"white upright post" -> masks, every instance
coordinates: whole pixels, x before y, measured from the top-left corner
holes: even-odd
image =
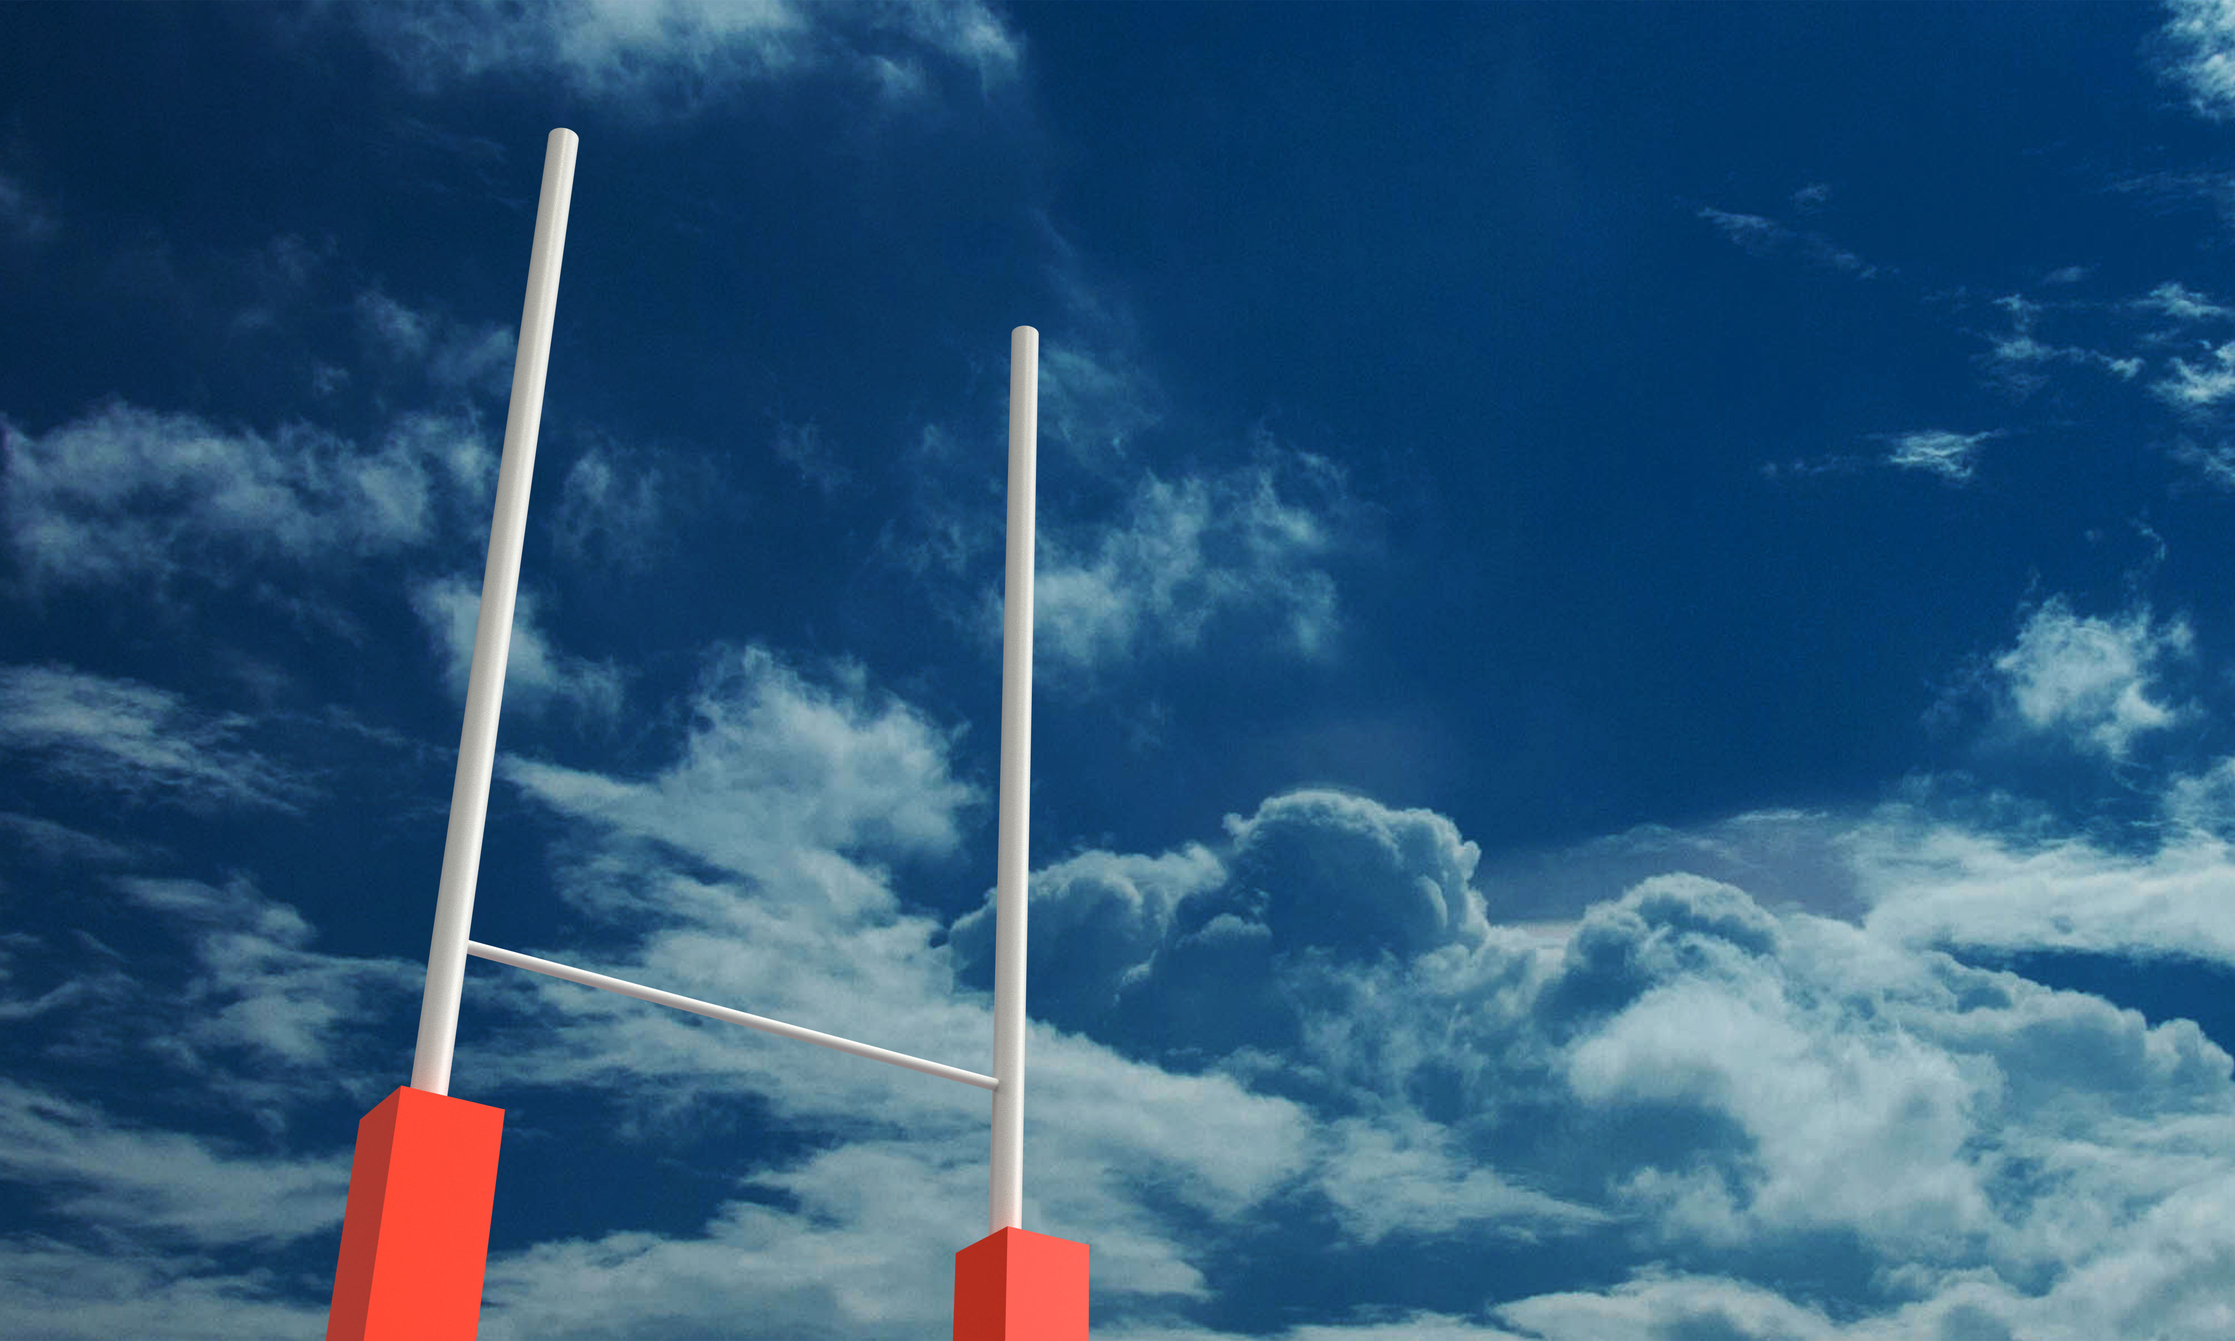
[[[998,814],[995,955],[992,1143],[989,1233],[1022,1226],[1023,1100],[1025,1072],[1027,904],[1036,460],[1038,331],[1020,326],[1012,332],[1003,664]]]
[[[471,668],[411,1084],[414,1089],[447,1095],[516,596],[516,592],[578,143],[576,134],[561,127],[549,134]]]

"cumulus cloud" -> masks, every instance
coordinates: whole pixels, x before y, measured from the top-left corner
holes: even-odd
[[[1322,790],[1284,794],[1167,853],[1077,852],[1034,873],[1028,1224],[1094,1244],[1100,1327],[1125,1337],[1218,1337],[1263,1313],[1302,1274],[1333,1276],[1385,1252],[1480,1267],[1480,1310],[1420,1311],[1406,1301],[1296,1315],[1292,1336],[1589,1337],[1642,1333],[1871,1338],[1994,1334],[2089,1337],[2213,1334],[2235,1252],[2235,1063],[2196,1028],[1950,958],[1950,907],[2109,935],[2124,925],[2191,939],[2225,895],[2224,873],[2179,893],[2177,861],[2226,872],[2213,775],[2197,778],[2186,847],[2143,859],[1882,814],[1862,824],[1797,814],[1628,845],[1664,867],[1607,891],[1554,940],[1500,924],[1519,867],[1486,880],[1481,852],[1447,816]],[[694,1157],[715,1194],[692,1222],[545,1239],[492,1260],[484,1329],[491,1337],[730,1332],[904,1338],[944,1324],[947,1260],[983,1223],[987,1133],[983,1092],[479,963],[456,1073],[466,1088],[505,1103],[607,1104],[598,1159],[653,1159],[714,1114],[746,1108],[818,1139],[779,1156],[745,1143]],[[720,655],[687,701],[693,724],[670,758],[638,778],[506,760],[529,802],[574,822],[551,855],[572,906],[620,934],[522,948],[939,1060],[977,1066],[990,1048],[985,907],[943,927],[879,860],[954,853],[979,795],[952,775],[953,734],[845,667],[812,676],[752,648]],[[187,1254],[216,1244],[292,1241],[338,1214],[341,1156],[253,1155],[127,1124],[16,1082],[0,1090],[0,1173],[158,1250],[110,1285],[150,1309],[225,1276]],[[130,877],[122,887],[139,905],[192,930],[193,1046],[302,1074],[335,1048],[339,1021],[397,993],[398,966],[318,956],[304,921],[251,884]],[[1769,907],[1749,888],[1682,869],[1698,859],[1761,873],[1762,825],[1850,859],[1868,915],[1858,922]],[[0,1243],[0,1277],[51,1262],[37,1308],[90,1288],[92,1266],[58,1248]],[[1595,1270],[1548,1284],[1523,1268],[1556,1241]],[[235,1176],[239,1194],[203,1205],[181,1189]],[[244,1287],[243,1327],[283,1308]]]
[[[1581,1234],[1614,1222],[1637,1273],[1623,1285],[1493,1301],[1488,1320],[1538,1335],[1596,1336],[1604,1326],[1664,1328],[1730,1323],[1739,1335],[1902,1336],[1945,1320],[2043,1326],[2057,1318],[2049,1297],[2072,1299],[2156,1238],[2192,1177],[2227,1177],[2225,1151],[2200,1166],[2195,1143],[2235,1128],[2229,1057],[2184,1020],[2156,1026],[2093,996],[2045,989],[2015,974],[1967,968],[1937,952],[1942,928],[1904,920],[1931,872],[1882,866],[1885,852],[1933,847],[1919,830],[1880,843],[1867,826],[1848,830],[1874,916],[1865,927],[1798,912],[1774,914],[1731,885],[1675,873],[1646,880],[1592,911],[1555,951],[1494,928],[1426,952],[1401,972],[1320,949],[1271,954],[1282,886],[1183,867],[1196,893],[1148,897],[1103,873],[1127,868],[1115,853],[1065,872],[1064,903],[1077,901],[1081,877],[1099,876],[1122,926],[1146,907],[1229,900],[1250,889],[1265,916],[1252,954],[1226,956],[1218,966],[1228,990],[1158,1018],[1157,1052],[1223,1055],[1232,1073],[1303,1094],[1346,1139],[1347,1169],[1382,1169],[1375,1205],[1345,1203],[1368,1180],[1330,1174],[1322,1190],[1345,1209],[1346,1233],[1468,1234],[1464,1205],[1495,1208],[1504,1232]],[[2101,898],[2098,932],[2167,897],[2163,883],[2108,897],[2135,867],[2089,875],[2074,863],[1991,872],[1971,853],[1980,908],[2025,909],[2045,923]],[[1782,1292],[1773,1263],[1857,1252],[1856,1280],[1874,1269],[1911,1273],[1916,1283],[1868,1305],[1852,1297],[1834,1318]],[[2088,1303],[2075,1335],[2134,1335],[2134,1316],[2209,1319],[2208,1289],[2166,1271],[2116,1304]],[[1269,995],[1281,999],[1302,1027],[1237,1035],[1226,1018]],[[1087,1020],[1092,1035],[1122,1041],[1133,1026],[1117,1011]],[[1060,934],[1038,946],[1037,965],[1072,962]],[[1126,989],[1178,987],[1160,961]],[[1338,1116],[1350,1102],[1407,1115],[1366,1120]],[[1731,1273],[1672,1274],[1666,1254]],[[2194,1256],[2212,1259],[2229,1241],[2214,1229]],[[2187,905],[2198,916],[2225,898],[2202,890]],[[1349,886],[1387,889],[1391,881],[1350,876]]]
[[[538,0],[522,8],[478,0],[449,0],[410,8],[352,11],[368,39],[418,85],[431,89],[488,75],[556,76],[578,93],[644,111],[695,106],[729,89],[762,80],[833,67],[855,70],[889,93],[920,87],[920,60],[928,56],[971,71],[987,86],[1013,79],[1022,57],[1021,41],[983,0],[951,0],[936,4],[880,3],[834,9],[780,0]]]
[[[938,922],[902,909],[887,874],[860,861],[863,852],[946,851],[975,793],[950,779],[945,732],[849,673],[820,684],[751,649],[725,658],[692,699],[699,720],[674,762],[644,783],[512,764],[512,773],[542,805],[600,821],[599,838],[572,851],[586,884],[575,897],[650,921],[618,964],[610,951],[593,962],[623,976],[956,1064],[982,1066],[992,1039],[984,994],[958,990]],[[592,1336],[654,1317],[679,1335],[728,1328],[744,1307],[786,1333],[910,1336],[944,1322],[948,1258],[983,1224],[987,1133],[983,1093],[798,1044],[697,1027],[668,1011],[522,975],[471,985],[478,1011],[520,1021],[484,1041],[462,1040],[458,1072],[478,1085],[608,1091],[635,1112],[734,1104],[749,1094],[787,1121],[846,1131],[847,1139],[781,1167],[738,1169],[752,1196],[721,1206],[695,1234],[619,1233],[588,1242],[548,1243],[491,1263],[489,1335]],[[1221,1075],[1177,1075],[1039,1024],[1031,1037],[1028,1218],[1035,1227],[1092,1241],[1103,1305],[1209,1298],[1213,1290],[1158,1206],[1207,1224],[1233,1224],[1315,1164],[1319,1147],[1300,1109]],[[612,852],[624,851],[644,890],[607,889]],[[1166,878],[1185,881],[1185,857]]]
[[[471,416],[424,414],[403,415],[369,448],[304,423],[287,425],[272,435],[224,429],[196,416],[112,404],[38,436],[0,421],[0,513],[19,567],[34,588],[166,584],[187,573],[225,586],[243,583],[251,567],[273,563],[330,569],[427,542],[448,509],[488,496],[496,460]]]
[[[179,695],[134,681],[106,678],[58,666],[0,666],[0,743],[34,761],[44,771],[74,783],[138,801],[167,800],[192,808],[296,808],[312,791],[307,780],[282,764],[233,743],[251,725],[245,717],[201,713]]]
[[[1480,854],[1448,821],[1428,811],[1392,811],[1366,798],[1325,791],[1299,791],[1270,799],[1249,817],[1229,816],[1223,853],[1196,844],[1155,858],[1096,852],[1083,853],[1035,875],[1035,902],[1049,909],[1028,926],[1034,953],[1067,965],[1061,984],[1039,1007],[1052,1020],[1152,1047],[1158,1038],[1189,1037],[1188,1049],[1292,1040],[1302,1026],[1297,1004],[1277,994],[1249,996],[1275,962],[1306,959],[1350,963],[1393,957],[1407,961],[1446,945],[1475,943],[1489,934],[1480,899],[1469,883]],[[964,980],[990,986],[993,912],[990,891],[984,904],[958,921],[952,934]],[[1175,1034],[1164,1027],[1184,1016],[1192,1026]]]
[[[1627,883],[1552,942],[1494,922],[1524,868],[1485,878],[1480,852],[1447,817],[1333,792],[1292,792],[1166,853],[1079,852],[1034,874],[1030,1223],[1095,1244],[1099,1306],[1126,1335],[1221,1335],[1193,1318],[1246,1316],[1268,1284],[1247,1262],[1326,1272],[1364,1252],[1429,1250],[1486,1262],[1556,1240],[1609,1265],[1601,1284],[1486,1289],[1480,1316],[1416,1315],[1439,1336],[1595,1336],[1609,1326],[1881,1338],[1998,1324],[2016,1335],[2133,1336],[2215,1326],[2214,1263],[2235,1250],[2235,1224],[2214,1209],[2235,1180],[2230,1059],[2196,1029],[1948,959],[1945,944],[2225,945],[2230,862],[2214,833],[2228,788],[2207,772],[2170,802],[2192,836],[2146,859],[1925,824],[1769,815],[1687,841],[1631,835],[1629,857],[1670,868]],[[952,776],[952,734],[845,668],[813,677],[751,648],[719,657],[689,701],[694,723],[672,759],[641,779],[507,761],[531,801],[580,823],[553,856],[577,908],[627,917],[627,940],[524,948],[960,1065],[984,1065],[987,913],[940,923],[907,907],[879,857],[952,853],[978,796]],[[942,1323],[945,1259],[973,1234],[984,1204],[985,1110],[977,1091],[477,964],[458,1074],[477,1094],[589,1097],[624,1114],[610,1159],[645,1159],[699,1114],[746,1104],[829,1139],[786,1159],[733,1155],[707,1175],[724,1189],[701,1222],[535,1243],[491,1263],[490,1336],[589,1336],[651,1325],[681,1334],[727,1329],[748,1305],[771,1332],[902,1337]],[[236,1289],[241,1328],[291,1306],[190,1259],[210,1246],[305,1238],[338,1215],[342,1154],[259,1155],[131,1125],[17,1082],[0,1096],[1,1171],[63,1214],[138,1243],[106,1309],[196,1308],[194,1289]],[[408,993],[415,966],[319,954],[303,919],[252,885],[131,876],[119,888],[190,936],[178,1063],[327,1076],[346,1024]],[[1860,925],[1767,906],[1736,884],[1677,872],[1694,861],[1754,879],[1798,831],[1853,860],[1869,917]],[[49,1264],[25,1316],[55,1316],[96,1277],[68,1248],[0,1243],[0,1275]],[[1392,1324],[1321,1317],[1297,1333],[1368,1336]]]
[[[1339,469],[1318,457],[1301,454],[1269,456],[1226,474],[1185,476],[1169,481],[1150,475],[1138,487],[1117,519],[1099,526],[1046,527],[1035,579],[1036,652],[1061,673],[1088,675],[1148,652],[1199,647],[1212,627],[1253,626],[1273,645],[1307,658],[1330,654],[1341,625],[1337,586],[1325,563],[1345,544],[1351,504]]]
[[[587,719],[610,722],[619,716],[626,695],[621,670],[611,662],[595,662],[558,650],[540,624],[540,600],[530,591],[517,593],[506,668],[504,703],[536,716],[559,704],[571,705]],[[478,585],[459,575],[424,583],[412,594],[412,603],[442,660],[444,680],[455,698],[463,702],[470,675],[482,597]]]
[[[2052,599],[2030,614],[2015,644],[1992,661],[2016,720],[2029,729],[2062,735],[2114,759],[2124,758],[2139,735],[2174,725],[2182,710],[2152,697],[2154,676],[2169,663],[2189,655],[2194,637],[2186,621],[2157,622],[2147,609],[2138,609],[2116,619],[2077,616],[2061,598]]]

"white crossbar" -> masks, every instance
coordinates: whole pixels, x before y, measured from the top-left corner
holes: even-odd
[[[470,955],[780,1036],[813,1044],[993,1091],[1000,1086],[995,1078],[648,987],[539,958],[469,940],[465,948]]]

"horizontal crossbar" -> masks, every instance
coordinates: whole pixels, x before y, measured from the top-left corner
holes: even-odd
[[[465,945],[470,955],[784,1037],[810,1043],[992,1091],[999,1089],[995,1078],[724,1007],[470,940]]]

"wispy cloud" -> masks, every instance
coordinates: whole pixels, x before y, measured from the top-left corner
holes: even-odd
[[[2077,836],[2048,836],[1940,819],[1912,808],[1893,805],[1857,824],[1843,838],[1873,932],[1906,945],[2008,952],[2066,950],[2148,959],[2200,957],[2235,966],[2235,862],[2221,837],[2231,813],[2193,779],[2170,796],[2180,826],[2162,847],[2143,853],[2113,851]]]
[[[1088,675],[1143,653],[1200,646],[1213,627],[1255,626],[1269,645],[1306,658],[1328,655],[1340,630],[1339,592],[1326,564],[1348,542],[1353,507],[1341,470],[1324,459],[1301,453],[1264,453],[1253,463],[1223,474],[1144,479],[1115,520],[1100,526],[1047,527],[1035,586],[1038,651],[1064,671]]]
[[[505,774],[546,806],[605,824],[620,835],[665,843],[728,870],[759,880],[777,882],[796,872],[799,860],[841,863],[840,854],[946,852],[959,840],[959,812],[977,800],[977,789],[951,775],[947,759],[949,732],[909,705],[873,689],[859,668],[839,667],[833,684],[815,683],[760,647],[717,654],[690,700],[691,731],[681,761],[652,781],[629,782],[519,759],[505,760]]]
[[[313,950],[314,930],[294,907],[264,897],[251,880],[239,876],[221,886],[175,877],[129,876],[116,883],[137,905],[179,924],[193,953],[196,969],[180,990],[181,1003],[190,1008],[187,1018],[163,1043],[163,1050],[189,1069],[207,1072],[217,1065],[204,1054],[242,1053],[250,1060],[240,1068],[268,1076],[275,1071],[322,1070],[336,1058],[340,1033],[405,1000],[422,981],[423,968],[400,961],[335,955]]]
[[[1932,428],[1893,436],[1886,462],[1896,468],[1927,471],[1955,483],[1966,483],[1973,476],[1980,447],[1998,434],[1990,430],[1966,434]]]
[[[497,323],[466,323],[439,312],[410,307],[374,289],[359,294],[354,304],[361,338],[374,359],[419,370],[437,389],[466,389],[499,396],[508,394],[517,350],[514,329]]]
[[[1794,255],[1814,264],[1861,279],[1876,278],[1881,268],[1868,263],[1852,251],[1815,232],[1795,228],[1765,216],[1701,206],[1695,216],[1707,222],[1733,244],[1755,256]],[[1830,197],[1827,188],[1820,194],[1810,194],[1812,188],[1804,188],[1794,201],[1799,208],[1814,208]]]
[[[26,1234],[0,1240],[0,1291],[6,1294],[10,1327],[26,1336],[92,1341],[128,1335],[161,1335],[183,1341],[238,1341],[242,1338],[279,1338],[319,1334],[327,1319],[326,1305],[284,1296],[271,1271],[259,1267],[231,1272],[214,1269],[209,1253],[197,1250],[166,1253],[127,1250],[114,1238],[89,1249],[46,1236]],[[250,1179],[243,1187],[263,1191],[271,1190]]]
[[[168,800],[192,808],[295,808],[311,793],[309,782],[286,765],[234,744],[251,724],[243,717],[200,712],[178,694],[129,680],[111,679],[57,666],[0,666],[0,744],[56,777],[133,800]]]
[[[2226,0],[2168,0],[2171,15],[2161,31],[2163,49],[2160,67],[2162,74],[2184,90],[2194,111],[2209,119],[2220,120],[2235,112],[2235,7]]]
[[[1135,435],[1159,422],[1158,393],[1146,373],[1116,355],[1066,347],[1045,349],[1041,364],[1040,403],[1042,434],[1091,468],[1112,472],[1130,456],[1129,447]]]
[[[50,1190],[49,1206],[62,1215],[136,1238],[206,1246],[279,1244],[330,1231],[348,1179],[348,1157],[331,1153],[314,1158],[260,1157],[179,1133],[141,1129],[118,1122],[96,1107],[10,1080],[0,1080],[0,1178]]]
[[[2169,402],[2183,409],[2194,411],[2209,410],[2235,394],[2235,341],[2209,349],[2209,362],[2194,365],[2182,358],[2171,359],[2171,376],[2153,385],[2152,390]]]
[[[1995,304],[2008,318],[2008,329],[1988,335],[1987,365],[2005,384],[2022,393],[2030,393],[2047,384],[2041,368],[2057,364],[2093,368],[2129,382],[2138,376],[2144,365],[2139,357],[2118,356],[2082,346],[2051,343],[2037,333],[2044,305],[2014,293],[1997,300]]]
[[[851,483],[854,473],[843,465],[834,446],[817,423],[809,422],[804,424],[787,423],[780,425],[771,445],[772,452],[795,471],[803,481],[827,496]]]
[[[2159,285],[2135,305],[2184,322],[2194,322],[2223,320],[2235,315],[2235,310],[2222,305],[2176,281],[2170,281]]]
[[[620,668],[610,661],[596,662],[558,650],[541,624],[541,602],[532,591],[517,593],[505,677],[505,704],[536,715],[558,704],[571,705],[587,719],[607,723],[617,718],[625,701],[624,679]],[[412,604],[442,661],[444,678],[454,698],[463,702],[470,676],[481,598],[479,585],[460,575],[425,582],[412,593]]]
[[[550,529],[558,553],[580,565],[633,572],[649,570],[672,551],[672,530],[688,511],[683,484],[694,472],[653,451],[619,444],[599,434],[594,436],[566,471]]]
[[[2178,721],[2182,710],[2153,697],[2155,675],[2170,663],[2190,655],[2194,637],[2186,620],[2157,621],[2145,607],[2112,619],[2076,615],[2062,598],[2051,598],[2028,617],[2014,646],[1995,657],[1992,664],[2016,721],[2029,729],[2057,734],[2115,759],[2125,758],[2137,736],[2168,727]]]
[[[541,0],[512,8],[484,0],[446,0],[408,8],[352,11],[370,42],[426,90],[488,75],[556,76],[580,94],[641,112],[692,109],[733,88],[768,79],[834,67],[853,70],[885,93],[912,93],[922,86],[921,58],[932,57],[970,71],[986,86],[1013,79],[1022,58],[1022,40],[982,0],[951,0],[934,4],[879,3],[838,8],[775,0]]]
[[[159,588],[187,573],[221,585],[237,585],[256,562],[335,568],[427,542],[447,512],[486,497],[496,462],[477,421],[468,415],[412,414],[398,418],[370,448],[307,424],[288,424],[271,435],[220,427],[202,418],[113,404],[38,436],[1,421],[0,513],[19,564],[34,588],[151,583]]]

